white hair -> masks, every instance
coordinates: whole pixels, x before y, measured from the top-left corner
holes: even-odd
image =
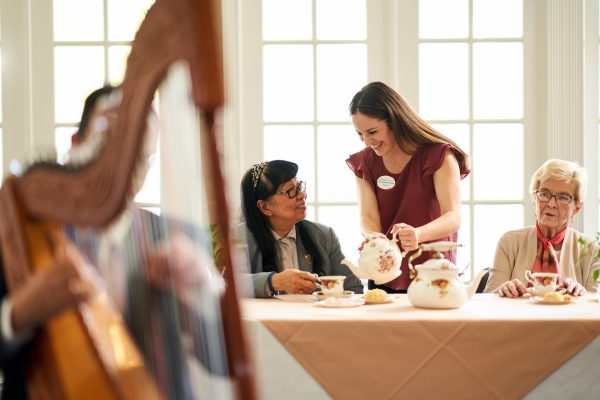
[[[576,202],[581,203],[585,197],[587,182],[587,171],[576,162],[557,159],[549,159],[540,166],[531,178],[530,187],[530,192],[533,193],[538,190],[542,182],[548,179],[555,179],[570,182],[574,182],[576,185],[576,190],[574,195]]]

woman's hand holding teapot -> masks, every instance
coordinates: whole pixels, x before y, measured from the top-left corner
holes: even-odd
[[[417,229],[407,224],[403,223],[399,223],[392,226],[391,233],[396,235],[401,246],[404,251],[412,251],[418,249],[419,241],[419,234]]]

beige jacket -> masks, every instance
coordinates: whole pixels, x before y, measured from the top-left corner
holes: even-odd
[[[535,226],[507,232],[500,238],[496,250],[494,261],[485,290],[486,293],[495,291],[502,283],[517,278],[526,284],[525,271],[530,270],[535,260],[537,249],[537,240]],[[598,282],[593,281],[591,271],[595,268],[600,267],[600,260],[592,261],[592,255],[597,254],[599,246],[594,237],[582,234],[573,229],[568,228],[559,257],[559,272],[563,278],[574,278],[589,291],[596,291]],[[581,237],[593,244],[591,253],[583,257],[584,249],[577,241]]]

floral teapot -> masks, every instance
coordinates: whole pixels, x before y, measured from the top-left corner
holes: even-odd
[[[453,263],[443,258],[442,252],[462,247],[462,245],[454,242],[441,241],[432,243],[424,243],[420,245],[418,251],[409,257],[409,266],[413,279],[407,291],[409,301],[416,307],[435,309],[449,309],[461,307],[474,293],[485,271],[481,271],[467,286],[459,278],[459,270]],[[434,256],[422,264],[413,267],[412,260],[420,256],[423,251],[435,251]]]
[[[401,275],[400,267],[403,255],[400,251],[397,243],[397,239],[395,233],[392,240],[380,233],[372,233],[365,237],[365,241],[362,246],[357,267],[347,259],[341,260],[342,264],[348,266],[355,276],[361,279],[371,279],[377,284],[383,284],[389,282]]]

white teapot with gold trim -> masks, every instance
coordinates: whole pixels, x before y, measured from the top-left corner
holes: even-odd
[[[451,262],[443,258],[442,252],[458,248],[463,245],[453,242],[441,241],[432,243],[422,243],[417,251],[409,257],[409,266],[413,279],[407,291],[409,301],[416,307],[435,309],[451,309],[460,307],[474,294],[479,283],[486,271],[481,271],[467,286],[459,278],[459,269]],[[412,261],[421,255],[423,251],[435,251],[434,256],[422,264],[413,267]]]
[[[400,268],[403,256],[397,244],[397,239],[395,234],[391,240],[381,233],[373,233],[366,236],[361,250],[357,266],[345,258],[341,263],[349,267],[355,276],[361,279],[370,279],[379,285],[389,282],[400,276],[401,272]]]

